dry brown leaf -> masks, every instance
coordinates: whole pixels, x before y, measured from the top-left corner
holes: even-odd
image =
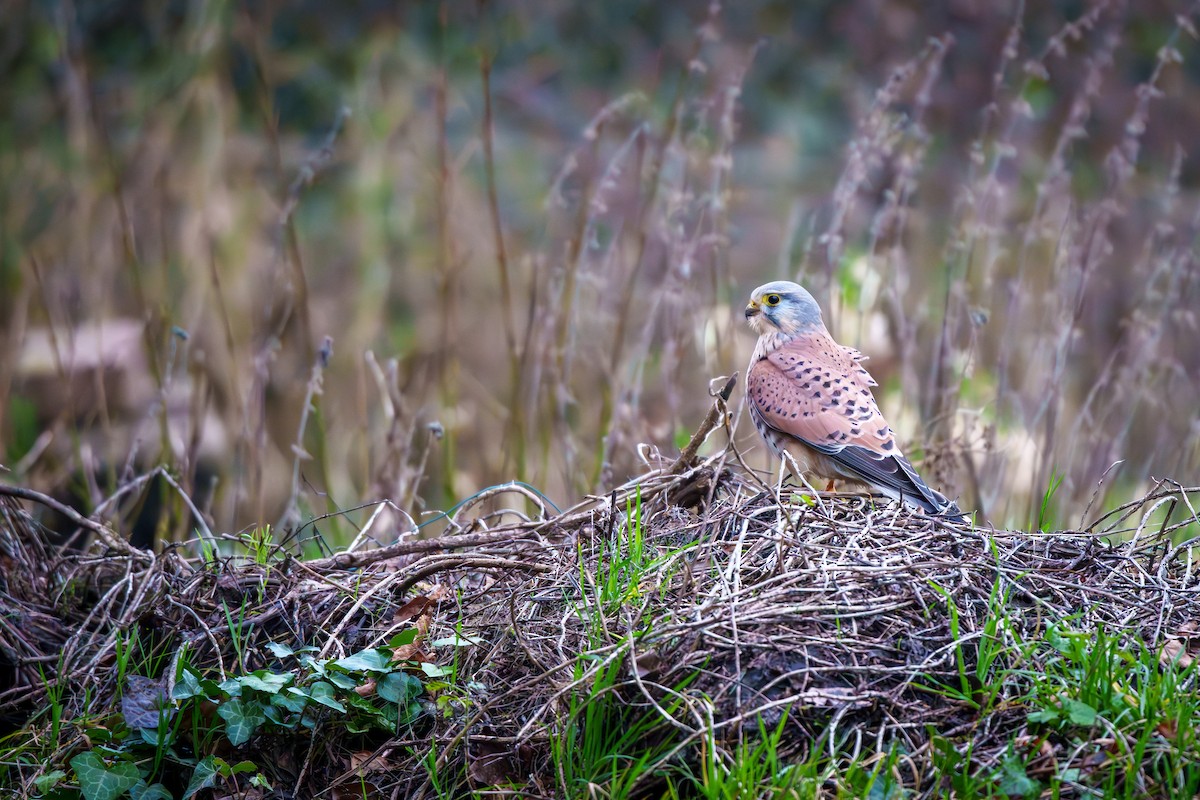
[[[509,783],[516,777],[511,753],[505,747],[490,743],[476,744],[473,752],[469,754],[469,774],[472,781],[477,785],[491,786]]]
[[[435,602],[428,597],[424,596],[418,596],[408,601],[398,609],[396,611],[393,616],[393,621],[398,623],[410,620],[426,611]]]
[[[341,784],[330,788],[330,797],[334,800],[373,800],[382,796],[373,785],[357,780]]]
[[[433,659],[425,652],[420,644],[415,642],[396,649],[393,654],[393,661],[404,661],[431,662]]]
[[[1196,658],[1187,650],[1183,641],[1176,638],[1168,638],[1164,643],[1160,652],[1160,662],[1165,668],[1174,664],[1181,668],[1186,669],[1191,666]]]

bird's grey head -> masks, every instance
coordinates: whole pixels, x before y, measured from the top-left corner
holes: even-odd
[[[820,308],[810,293],[798,284],[788,281],[775,281],[756,288],[752,293],[744,314],[753,329],[760,334],[780,333],[789,336],[823,325]]]

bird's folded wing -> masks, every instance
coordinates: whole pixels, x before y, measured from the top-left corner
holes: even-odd
[[[854,444],[884,456],[896,453],[893,433],[880,413],[870,389],[874,382],[859,364],[857,351],[842,347],[822,331],[800,335],[752,365],[748,375],[748,398],[763,419],[774,429],[813,445],[837,448]]]
[[[775,431],[796,439],[829,457],[847,470],[847,477],[856,477],[891,494],[908,496],[932,511],[940,511],[949,501],[926,485],[896,447],[895,436],[879,410],[869,387],[875,383],[858,363],[863,357],[856,351],[838,344],[822,331],[800,335],[751,366],[748,376],[748,398],[758,416]]]

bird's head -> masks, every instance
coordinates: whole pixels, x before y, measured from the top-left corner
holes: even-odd
[[[744,314],[751,327],[760,335],[780,333],[790,336],[823,324],[819,306],[810,293],[797,284],[789,281],[775,281],[756,288],[752,293]]]

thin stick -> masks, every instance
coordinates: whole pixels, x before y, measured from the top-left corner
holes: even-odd
[[[738,381],[739,373],[735,372],[726,382],[723,388],[713,395],[715,400],[705,417],[678,458],[667,472],[671,475],[678,475],[687,470],[692,464],[700,447],[720,421],[724,420],[727,414],[727,403],[732,392]]]
[[[74,509],[40,492],[22,487],[0,484],[0,495],[18,498],[38,503],[64,516],[75,525],[95,533],[109,548],[142,564],[150,564],[156,559],[152,553],[134,547],[105,525],[82,515]]]

